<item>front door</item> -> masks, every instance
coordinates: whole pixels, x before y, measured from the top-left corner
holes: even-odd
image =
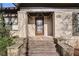
[[[36,35],[44,35],[44,17],[43,16],[39,16],[35,18],[35,22],[36,30]]]

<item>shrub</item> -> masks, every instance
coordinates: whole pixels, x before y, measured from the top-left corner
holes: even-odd
[[[7,30],[5,26],[5,23],[2,13],[0,15],[0,55],[3,56],[7,55],[7,47],[12,45],[13,44],[13,40],[12,42],[13,38],[11,36],[10,38],[9,31],[11,30]]]
[[[0,55],[4,56],[7,55],[7,47],[13,45],[15,43],[11,41],[13,41],[13,38],[5,36],[6,37],[0,37]]]

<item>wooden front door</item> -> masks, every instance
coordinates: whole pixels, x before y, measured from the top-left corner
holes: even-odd
[[[35,30],[37,36],[38,35],[44,35],[44,17],[43,16],[39,16],[35,18],[35,22],[36,28],[35,26],[36,30],[36,32]]]

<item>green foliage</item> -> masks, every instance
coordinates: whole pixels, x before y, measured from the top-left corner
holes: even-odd
[[[13,39],[14,38],[10,37],[9,32],[11,30],[7,30],[5,27],[5,22],[3,17],[1,13],[0,16],[0,55],[4,56],[7,55],[7,47],[13,45],[11,44],[15,44],[13,43]]]
[[[7,47],[13,45],[15,43],[11,41],[13,41],[13,38],[5,36],[6,37],[0,37],[0,55],[4,56],[7,55]]]
[[[7,31],[5,27],[5,23],[2,13],[0,15],[0,37],[2,37],[6,35],[3,33],[7,33],[5,32]]]

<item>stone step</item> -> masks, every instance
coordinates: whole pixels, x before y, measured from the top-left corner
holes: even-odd
[[[31,41],[34,42],[34,40],[37,42],[37,41],[40,42],[48,41],[49,42],[53,42],[54,40],[53,39],[49,40],[51,39],[47,40],[38,40],[33,39],[29,39],[30,43]]]
[[[30,45],[31,44],[27,45],[30,47],[28,48],[48,48],[46,47],[51,48],[55,48],[55,44],[32,44]]]
[[[28,45],[30,49],[31,48],[48,48],[46,47],[51,48],[55,48],[55,44],[53,47],[53,45],[49,46],[51,45]]]
[[[29,51],[29,53],[51,53],[49,52],[53,53],[56,53],[56,51]]]
[[[40,51],[36,50],[37,51],[32,50],[34,51],[28,51],[29,53],[34,52],[36,53],[37,52],[37,53],[42,52],[56,52],[56,50],[52,51],[53,50],[48,51],[47,49],[47,51],[43,50],[38,50]]]
[[[34,41],[35,39],[29,39],[30,42],[41,42],[47,41],[50,42],[54,42],[54,40],[53,39],[49,40],[38,40],[36,39],[36,41]]]
[[[29,42],[29,45],[55,45],[54,42],[50,42],[46,41],[47,42],[43,41],[45,42],[38,42],[34,41],[36,42]]]
[[[48,40],[48,41],[52,40],[53,42],[53,37],[51,36],[38,36],[34,37],[29,37],[30,40],[40,40],[40,41],[44,40]]]
[[[41,44],[39,43],[44,44],[50,44],[48,43],[53,44],[55,43],[53,42],[29,42],[29,44]]]
[[[37,43],[41,44],[39,43],[44,44],[50,44],[48,43],[53,44],[55,43],[53,42],[29,42],[29,44],[39,44]]]
[[[42,46],[49,47],[47,46],[51,47],[55,47],[55,44],[28,44],[28,46],[33,47],[31,46],[35,47],[33,46],[40,47],[44,47]]]
[[[41,56],[39,55],[44,56],[44,55],[51,56],[59,56],[59,54],[57,52],[53,51],[54,52],[50,51],[38,51],[40,52],[35,51],[37,52],[33,51],[28,53],[30,54],[28,55],[35,56],[33,55],[37,56]]]
[[[42,54],[40,53],[41,54],[37,53],[33,54],[35,53],[31,54],[28,55],[30,56],[59,56],[59,54],[55,54],[47,53]]]
[[[37,51],[35,50],[40,51],[56,51],[56,48],[31,48],[33,49],[29,49],[29,51],[32,50],[32,51],[34,50]]]
[[[52,36],[51,38],[49,37],[34,37],[36,38],[31,38],[29,39],[28,48],[28,55],[33,56],[58,56],[59,55],[56,50],[54,42]],[[44,39],[44,40],[43,41],[43,39]]]
[[[43,46],[45,47],[41,46],[30,46],[27,48],[45,48],[43,49],[47,48],[51,49],[49,48],[55,48],[55,46],[50,47],[52,46]]]

